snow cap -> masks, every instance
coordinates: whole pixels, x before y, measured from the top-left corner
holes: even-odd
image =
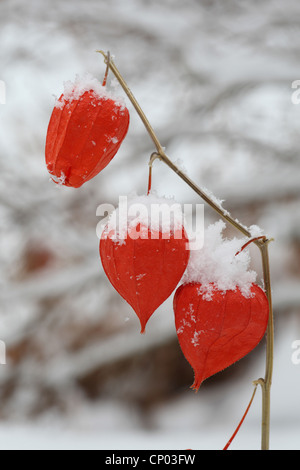
[[[183,278],[183,283],[201,283],[201,294],[204,294],[207,300],[211,300],[215,288],[222,291],[234,290],[238,287],[246,298],[251,295],[251,286],[255,281],[257,276],[255,272],[249,269],[250,261],[250,256],[248,250],[244,250],[236,255],[248,238],[238,239],[239,238],[226,239],[222,236],[226,225],[221,219],[214,224],[210,225],[205,231],[203,248],[197,250],[191,251],[189,264]]]
[[[142,229],[150,230],[152,232],[160,232],[166,235],[175,233],[182,238],[182,230],[184,226],[184,216],[181,205],[172,198],[168,198],[164,196],[158,196],[155,191],[151,191],[148,195],[138,195],[134,192],[128,196],[120,197],[120,202],[118,208],[110,214],[105,230],[106,234],[110,232],[114,232],[114,238],[118,241],[124,240],[128,236],[128,232],[140,225]]]
[[[77,100],[86,92],[93,92],[94,96],[98,99],[111,99],[115,101],[117,106],[124,110],[125,104],[123,98],[116,96],[104,86],[102,86],[101,82],[90,74],[87,72],[81,76],[77,74],[74,82],[70,81],[64,82],[64,90],[63,94],[60,98],[56,100],[55,107],[62,108],[66,102],[72,102],[73,100]]]

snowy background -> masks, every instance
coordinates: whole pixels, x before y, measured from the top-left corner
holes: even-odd
[[[224,206],[247,226],[256,224],[276,240],[270,247],[275,319],[275,364],[272,394],[271,449],[300,449],[300,366],[292,363],[292,342],[300,338],[300,173],[299,140],[300,106],[292,103],[292,81],[300,79],[299,58],[300,49],[299,0],[282,1],[278,0],[255,1],[173,0],[98,0],[75,1],[0,0],[0,79],[6,83],[6,105],[0,105],[0,309],[0,339],[7,344],[7,365],[0,367],[0,449],[221,449],[227,442],[246,408],[252,392],[252,381],[264,375],[265,351],[264,340],[252,353],[235,365],[205,382],[197,395],[189,389],[194,375],[180,351],[175,332],[171,298],[158,310],[149,323],[146,335],[140,336],[137,317],[114,291],[104,275],[98,253],[96,208],[103,202],[117,204],[119,195],[126,195],[135,190],[142,195],[147,189],[147,164],[154,147],[129,102],[131,123],[128,135],[116,157],[103,172],[80,189],[60,188],[50,182],[44,163],[45,136],[55,97],[63,90],[63,82],[87,71],[102,79],[106,67],[96,49],[109,50],[155,129],[168,155],[183,166],[194,181],[225,201]],[[189,188],[162,163],[155,162],[153,187],[162,195],[173,196],[180,203],[201,202]],[[249,414],[231,449],[260,449],[261,398],[259,390]],[[261,280],[260,262],[256,247],[251,247],[253,264]],[[206,206],[205,225],[215,222],[219,218]],[[228,230],[228,236],[239,234]]]

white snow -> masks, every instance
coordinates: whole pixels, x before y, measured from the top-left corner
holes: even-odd
[[[225,208],[224,210],[223,204],[225,201],[218,198],[214,195],[212,191],[207,189],[208,188],[203,187],[202,190],[210,199],[219,209],[221,209],[225,216],[226,215],[230,215],[230,214]]]
[[[237,253],[248,239],[242,239],[234,237],[230,239],[224,238],[223,234],[226,224],[220,220],[213,224],[209,225],[205,231],[204,240],[204,245],[202,249],[191,251],[189,263],[186,271],[182,279],[183,283],[192,283],[196,282],[201,284],[201,294],[204,294],[206,299],[211,299],[214,288],[223,291],[234,290],[238,287],[244,296],[249,297],[251,286],[256,280],[257,275],[255,271],[249,269],[250,263],[250,258],[248,250],[244,250],[238,254]]]
[[[194,334],[193,339],[192,337],[191,342],[194,346],[195,347],[197,347],[199,343],[199,338],[201,334],[203,331],[201,330],[199,331],[195,331]]]
[[[61,109],[66,102],[70,103],[74,100],[78,100],[84,93],[88,92],[92,92],[95,98],[105,100],[110,99],[115,101],[116,111],[118,107],[119,108],[124,109],[125,105],[124,98],[116,96],[104,86],[97,79],[93,77],[91,73],[87,72],[82,75],[77,74],[73,83],[71,80],[64,82],[64,89],[63,94],[60,98],[56,99],[55,106],[56,107]]]
[[[57,175],[52,175],[50,179],[50,181],[52,180],[56,183],[57,183],[58,186],[63,186],[65,182],[66,178],[65,174],[62,172],[61,171],[61,176],[59,177],[55,176]]]
[[[135,236],[131,230],[136,228],[140,225],[138,232],[147,238],[148,228],[152,232],[151,237],[156,232],[160,232],[162,236],[167,238],[173,233],[181,238],[181,232],[184,225],[184,216],[181,204],[177,203],[174,198],[159,196],[154,190],[148,194],[142,195],[138,195],[134,192],[127,196],[120,197],[120,202],[118,208],[110,214],[108,222],[104,230],[108,235],[111,231],[115,240],[121,242],[128,236],[128,232],[131,231],[131,236]]]

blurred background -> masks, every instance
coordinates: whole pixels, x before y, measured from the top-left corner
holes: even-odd
[[[300,105],[292,104],[292,82],[300,78],[299,60],[300,46],[300,3],[296,0],[285,3],[278,0],[255,1],[173,0],[97,0],[75,1],[0,0],[0,79],[6,83],[6,104],[0,104],[0,338],[7,346],[6,365],[0,365],[0,448],[125,449],[222,449],[242,416],[252,393],[252,381],[265,374],[265,340],[243,360],[205,382],[196,395],[190,388],[194,373],[180,351],[175,331],[171,297],[164,303],[149,322],[146,335],[140,335],[137,316],[113,289],[104,275],[98,252],[96,208],[104,202],[117,205],[119,196],[136,191],[142,195],[147,189],[148,159],[154,148],[142,124],[126,97],[131,116],[129,133],[116,157],[104,171],[80,189],[60,188],[51,182],[44,163],[45,136],[55,97],[62,92],[64,82],[88,71],[101,80],[106,68],[97,49],[109,50],[149,119],[171,159],[179,163],[199,186],[207,188],[224,201],[224,207],[247,226],[258,225],[276,241],[269,245],[275,318],[275,360],[272,393],[271,449],[300,449],[300,366],[292,363],[293,341],[300,339],[300,169],[299,146]],[[179,178],[160,162],[154,162],[153,185],[160,195],[173,196],[181,204],[202,202]],[[261,396],[258,390],[253,406],[231,449],[260,449]],[[256,247],[250,247],[254,266],[261,282],[261,266]],[[219,219],[205,206],[205,226]],[[240,236],[228,229],[228,236]]]

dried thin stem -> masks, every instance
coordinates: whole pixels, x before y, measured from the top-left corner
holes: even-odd
[[[261,386],[262,390],[262,450],[269,450],[270,418],[270,392],[272,380],[273,366],[274,333],[273,316],[269,262],[268,245],[271,240],[266,237],[259,237],[253,239],[249,230],[237,220],[232,217],[223,207],[214,200],[199,187],[169,159],[153,129],[140,106],[114,62],[109,55],[100,50],[98,52],[102,54],[107,65],[112,71],[130,100],[143,123],[156,148],[156,152],[154,154],[182,179],[195,192],[213,209],[225,220],[245,236],[250,238],[249,243],[252,242],[257,245],[260,250],[262,259],[263,274],[265,291],[269,302],[269,321],[267,331],[266,366],[265,378],[257,381]],[[152,177],[152,168],[151,170],[151,179]]]
[[[261,445],[262,450],[269,450],[270,430],[270,400],[273,370],[274,344],[274,322],[272,302],[270,271],[268,246],[271,240],[266,240],[260,245],[260,249],[262,258],[264,285],[265,290],[269,303],[269,318],[267,330],[266,361],[265,378],[260,380],[262,391],[262,422]]]
[[[138,114],[145,126],[157,150],[158,154],[164,153],[162,148],[158,139],[148,120],[127,84],[118,70],[115,64],[112,59],[108,60],[108,54],[104,53],[101,49],[95,52],[101,53],[105,57],[105,62],[109,67],[112,71],[130,100],[136,110]]]
[[[233,219],[227,211],[226,211],[199,187],[169,159],[158,139],[153,129],[137,101],[112,59],[111,58],[108,64],[108,56],[103,51],[99,50],[98,52],[104,56],[106,65],[107,63],[121,85],[136,110],[156,148],[158,157],[166,164],[182,179],[206,202],[221,216],[246,236],[250,237],[251,235],[248,229],[241,224],[235,219]]]

